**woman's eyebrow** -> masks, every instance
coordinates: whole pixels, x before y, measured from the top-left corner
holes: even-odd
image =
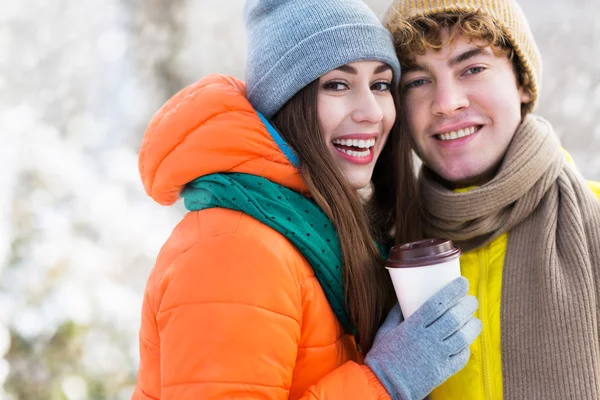
[[[352,66],[348,65],[343,65],[334,69],[337,70],[348,73],[352,74],[356,74],[358,73],[357,69]],[[378,66],[374,69],[374,74],[378,74],[388,70],[392,70],[390,66],[386,64],[382,64]]]
[[[353,67],[349,65],[343,65],[334,69],[337,70],[348,73],[352,74],[356,74],[358,73],[356,69],[356,68]]]

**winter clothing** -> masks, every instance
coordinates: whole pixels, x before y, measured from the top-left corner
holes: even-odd
[[[541,118],[530,115],[523,121],[510,144],[499,171],[491,181],[480,187],[464,192],[452,192],[441,186],[427,168],[423,168],[420,180],[426,218],[428,235],[452,239],[464,250],[479,249],[509,231],[504,261],[500,313],[502,332],[501,345],[504,399],[555,399],[570,398],[575,392],[578,399],[596,399],[600,397],[600,360],[598,331],[600,304],[596,299],[600,276],[597,267],[600,263],[600,202],[572,166],[566,163],[550,124]],[[469,379],[465,373],[462,381]]]
[[[252,105],[268,119],[275,115],[284,104],[303,88],[324,74],[342,65],[361,60],[377,60],[387,64],[392,68],[395,84],[399,82],[400,68],[391,36],[368,6],[359,0],[248,0],[245,6],[244,13],[247,32],[247,65],[246,78],[248,97]]]
[[[503,395],[500,313],[503,268],[509,234],[505,233],[488,244],[477,249],[464,253],[461,257],[461,274],[469,280],[470,286],[469,294],[476,296],[480,304],[476,316],[483,322],[483,331],[471,347],[471,356],[465,368],[434,390],[430,396],[430,400],[443,400],[464,399],[479,400],[502,399]],[[600,201],[600,183],[588,182],[588,185]]]
[[[502,272],[508,235],[505,233],[490,243],[475,250],[463,253],[460,259],[461,267],[461,275],[469,280],[469,294],[477,297],[479,305],[476,315],[482,322],[482,332],[471,347],[471,357],[464,368],[433,391],[430,396],[430,400],[503,400],[500,314],[500,309],[502,282]]]
[[[443,13],[472,12],[478,12],[491,17],[501,26],[509,38],[512,46],[531,82],[532,96],[532,106],[534,106],[541,88],[542,78],[542,64],[541,55],[523,11],[516,0],[445,0],[441,1],[431,0],[395,0],[389,8],[386,25],[393,30],[394,21],[414,17],[432,15]]]
[[[423,399],[433,389],[465,366],[470,355],[469,346],[479,334],[482,328],[481,321],[473,317],[478,305],[477,300],[472,296],[467,296],[469,282],[463,277],[459,277],[442,289],[428,300],[413,314],[402,323],[400,308],[397,304],[392,310],[376,336],[374,349],[367,354],[365,361],[382,381],[392,399],[413,400]],[[404,350],[398,352],[398,347]]]
[[[172,400],[244,397],[248,399],[389,399],[384,387],[368,367],[360,364],[360,357],[353,337],[345,333],[308,261],[286,237],[246,213],[223,208],[209,208],[187,213],[160,251],[145,291],[140,339],[141,360],[134,399],[153,399]],[[170,204],[177,200],[183,187],[197,178],[220,172],[260,175],[276,184],[299,193],[308,192],[298,172],[246,99],[244,84],[236,79],[220,76],[209,76],[183,90],[166,103],[154,117],[145,135],[140,154],[140,170],[146,191],[160,204]]]
[[[318,205],[301,194],[274,183],[260,176],[236,173],[216,174],[201,177],[188,184],[181,194],[188,211],[197,211],[217,207],[241,211],[270,227],[285,236],[302,254],[310,264],[333,310],[346,332],[356,335],[356,330],[347,311],[341,267],[341,251],[338,237],[332,223]]]

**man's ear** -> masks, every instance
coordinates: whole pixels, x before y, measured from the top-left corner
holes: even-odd
[[[520,99],[522,104],[527,104],[531,102],[532,100],[532,95],[530,91],[530,90],[524,88],[523,86],[519,87],[519,91]]]

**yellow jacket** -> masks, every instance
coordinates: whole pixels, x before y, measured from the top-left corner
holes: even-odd
[[[471,356],[465,368],[459,372],[433,391],[430,396],[431,400],[499,400],[503,398],[500,328],[500,314],[502,273],[507,244],[508,234],[504,234],[485,246],[465,253],[460,258],[462,275],[468,279],[470,284],[470,294],[476,296],[479,302],[479,308],[476,316],[482,320],[483,329],[480,335],[471,347]],[[600,183],[589,182],[589,185],[600,201]]]

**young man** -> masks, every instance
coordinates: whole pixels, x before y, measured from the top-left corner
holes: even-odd
[[[517,3],[512,0],[395,0],[386,16],[387,27],[392,32],[402,67],[400,91],[406,126],[423,166],[419,176],[427,236],[453,239],[463,250],[461,268],[480,304],[477,316],[483,321],[483,331],[471,348],[472,355],[466,367],[433,391],[431,399],[600,399],[600,300],[598,290],[600,277],[600,185],[582,180],[569,157],[560,147],[550,123],[531,114],[539,94],[541,79],[541,58],[527,22]]]

